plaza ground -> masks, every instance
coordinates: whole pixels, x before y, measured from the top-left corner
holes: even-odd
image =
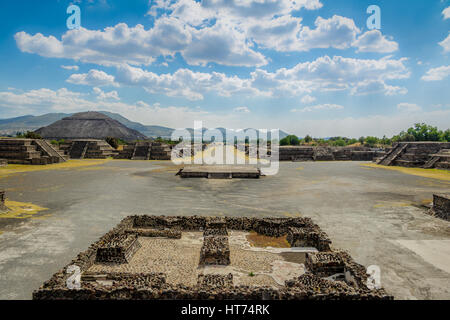
[[[229,180],[183,179],[175,175],[180,168],[170,162],[160,161],[80,160],[52,166],[11,166],[0,169],[0,189],[6,189],[8,202],[14,205],[13,212],[0,216],[0,299],[31,299],[31,293],[78,254],[117,224],[124,216],[140,214],[169,215],[185,215],[310,217],[331,237],[334,247],[348,250],[354,259],[365,266],[380,265],[382,284],[389,293],[400,299],[450,299],[450,223],[427,215],[422,205],[432,200],[433,193],[450,192],[450,179],[447,171],[439,172],[432,176],[424,176],[418,171],[390,170],[371,166],[363,162],[333,162],[281,163],[280,174],[256,180]]]

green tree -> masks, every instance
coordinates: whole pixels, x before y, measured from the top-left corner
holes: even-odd
[[[366,137],[365,141],[365,145],[370,147],[374,147],[375,145],[379,143],[379,139],[377,137],[373,137],[369,136],[370,137]]]
[[[413,128],[408,128],[407,133],[413,136],[414,136],[415,141],[440,141],[442,132],[437,129],[439,128],[428,125],[424,123],[416,123]]]
[[[306,135],[304,139],[305,144],[306,143],[309,143],[313,140],[311,136],[310,135]]]
[[[290,135],[280,140],[280,145],[283,146],[296,146],[300,144],[300,141],[297,136],[293,135]]]

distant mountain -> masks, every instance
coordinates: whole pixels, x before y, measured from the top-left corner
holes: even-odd
[[[18,132],[33,131],[51,124],[66,117],[72,116],[74,114],[60,113],[50,113],[39,116],[28,115],[9,119],[0,119],[0,135],[14,135]],[[131,121],[119,114],[105,111],[101,111],[99,112],[113,119],[118,121],[125,126],[129,128],[137,131],[150,138],[162,137],[163,138],[170,138],[174,129],[166,127],[153,125],[144,125],[140,123]],[[280,139],[281,139],[289,135],[285,132],[280,130]],[[224,135],[225,132],[225,128],[218,128]],[[193,133],[193,129],[188,129],[192,135]]]

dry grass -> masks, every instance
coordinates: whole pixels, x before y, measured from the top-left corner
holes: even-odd
[[[378,165],[374,163],[368,163],[366,164],[362,164],[362,166],[367,167],[379,169],[391,170],[400,172],[406,174],[418,176],[446,181],[450,181],[450,170],[440,169],[434,169],[412,168],[392,166],[386,166]]]
[[[251,246],[256,247],[267,248],[265,247],[282,248],[290,248],[290,244],[287,240],[287,236],[286,235],[282,237],[270,237],[259,234],[255,232],[252,232],[246,236]]]

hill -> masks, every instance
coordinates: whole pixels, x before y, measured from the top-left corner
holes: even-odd
[[[66,117],[72,116],[74,114],[60,113],[51,113],[38,116],[29,115],[6,119],[0,119],[0,135],[14,135],[18,132],[34,131],[38,129],[49,125]],[[101,111],[99,112],[119,122],[129,128],[137,131],[150,138],[155,138],[159,137],[166,138],[170,138],[174,129],[162,126],[152,125],[144,125],[140,123],[131,121],[119,114],[105,111]],[[280,139],[282,139],[288,135],[285,131],[280,130]],[[226,129],[222,128],[218,128],[224,133]],[[188,130],[193,133],[193,128]]]

